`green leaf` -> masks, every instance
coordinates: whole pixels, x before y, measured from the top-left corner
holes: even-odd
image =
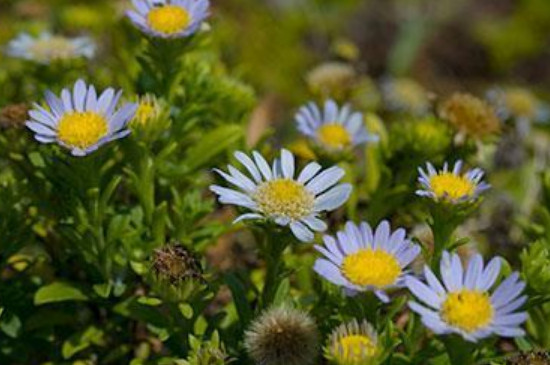
[[[40,305],[48,303],[66,301],[85,301],[89,298],[78,288],[68,283],[60,282],[55,282],[39,289],[36,293],[34,297],[34,305]]]
[[[243,326],[247,324],[251,320],[252,316],[252,311],[248,303],[246,292],[246,288],[238,277],[233,274],[229,274],[225,276],[225,280],[231,291],[240,320],[240,321]]]
[[[93,289],[97,295],[103,298],[108,298],[111,292],[113,287],[112,282],[107,282],[109,283],[97,284],[93,285]]]
[[[62,354],[64,359],[69,359],[77,353],[87,348],[92,345],[104,345],[104,338],[103,340],[104,333],[103,331],[93,326],[92,326],[81,332],[79,332],[72,336],[63,343],[62,350]]]
[[[185,164],[191,171],[199,168],[210,162],[215,157],[228,149],[239,140],[244,137],[244,129],[239,125],[225,125],[217,128],[200,138],[195,145],[189,148],[185,162]]]
[[[187,319],[191,319],[193,316],[193,309],[189,304],[185,303],[182,303],[178,305],[179,310],[183,317]]]
[[[137,299],[138,303],[149,306],[157,306],[163,303],[162,302],[160,299],[152,297],[142,296]]]
[[[6,312],[3,316],[0,322],[0,328],[4,333],[10,337],[15,338],[19,335],[21,328],[22,324],[18,316],[12,313]]]
[[[290,282],[288,278],[286,278],[281,281],[279,286],[278,287],[274,297],[273,304],[274,306],[278,306],[282,304],[287,301],[290,297]]]
[[[521,351],[529,351],[533,350],[533,345],[524,337],[518,337],[514,339],[514,340],[516,344]]]

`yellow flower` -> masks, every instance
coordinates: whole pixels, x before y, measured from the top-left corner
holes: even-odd
[[[372,326],[366,321],[359,322],[355,320],[341,325],[332,332],[325,350],[325,355],[329,360],[338,365],[372,365],[376,364],[381,351],[378,344],[377,335]]]

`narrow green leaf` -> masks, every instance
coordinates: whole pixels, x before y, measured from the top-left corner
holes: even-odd
[[[206,134],[198,140],[196,144],[189,149],[187,153],[187,157],[184,164],[191,170],[194,170],[203,166],[206,164],[219,154],[225,151],[242,138],[244,137],[244,129],[239,125],[225,125],[215,129],[209,133]]]
[[[149,306],[157,306],[163,303],[162,302],[160,299],[152,297],[142,296],[137,299],[138,303]]]
[[[252,311],[248,303],[246,293],[246,289],[242,282],[233,274],[229,274],[225,276],[225,280],[231,291],[240,320],[243,325],[248,324],[252,317]]]
[[[55,282],[39,289],[36,293],[34,297],[34,305],[40,305],[48,303],[66,301],[86,301],[88,298],[80,289],[68,283],[60,282]]]
[[[282,304],[287,301],[290,297],[290,282],[288,278],[284,278],[280,283],[275,294],[273,302],[273,305],[278,306]]]

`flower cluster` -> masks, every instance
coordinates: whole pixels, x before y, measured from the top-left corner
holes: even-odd
[[[114,4],[52,5],[56,35],[43,31],[37,38],[23,32],[6,44],[7,71],[0,70],[0,81],[15,85],[0,96],[0,301],[0,363],[113,363],[206,365],[236,363],[275,365],[481,364],[504,358],[516,363],[547,361],[548,353],[534,349],[550,347],[550,180],[548,135],[530,135],[547,116],[546,103],[532,91],[518,87],[492,88],[485,100],[464,92],[440,98],[412,78],[384,77],[379,84],[361,68],[359,49],[341,39],[335,48],[339,61],[325,62],[306,75],[303,91],[283,101],[268,98],[254,111],[253,89],[237,81],[219,56],[225,37],[209,42],[206,22],[212,11],[210,0],[133,0],[112,12],[125,15],[126,27],[111,19],[102,31],[101,14]],[[518,134],[511,126],[527,126],[518,140],[530,160],[519,173],[497,168],[499,134]],[[28,2],[18,11],[44,21],[39,2]],[[281,15],[297,6],[293,1],[269,3]],[[227,24],[219,26],[226,38],[242,37]],[[73,36],[88,28],[95,38]],[[395,71],[405,66],[390,60]],[[114,32],[105,43],[105,32]]]

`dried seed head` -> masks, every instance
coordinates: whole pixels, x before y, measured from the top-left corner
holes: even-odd
[[[470,94],[455,93],[441,105],[440,112],[441,117],[446,120],[458,130],[475,139],[480,139],[486,136],[496,133],[500,131],[500,122],[493,108],[484,101]]]
[[[0,127],[5,128],[22,128],[27,118],[29,107],[25,103],[21,103],[4,106],[0,111]]]
[[[153,260],[153,267],[157,276],[162,279],[168,280],[173,284],[177,284],[180,282],[191,279],[194,280],[203,280],[201,265],[195,255],[180,244],[170,244],[154,251]]]
[[[546,351],[531,351],[529,352],[523,352],[519,354],[509,358],[506,363],[508,365],[550,365],[550,354]]]
[[[250,356],[257,364],[268,365],[306,365],[314,363],[317,357],[319,348],[317,327],[314,321],[307,313],[297,309],[284,306],[269,309],[253,322],[245,334],[245,346]]]

